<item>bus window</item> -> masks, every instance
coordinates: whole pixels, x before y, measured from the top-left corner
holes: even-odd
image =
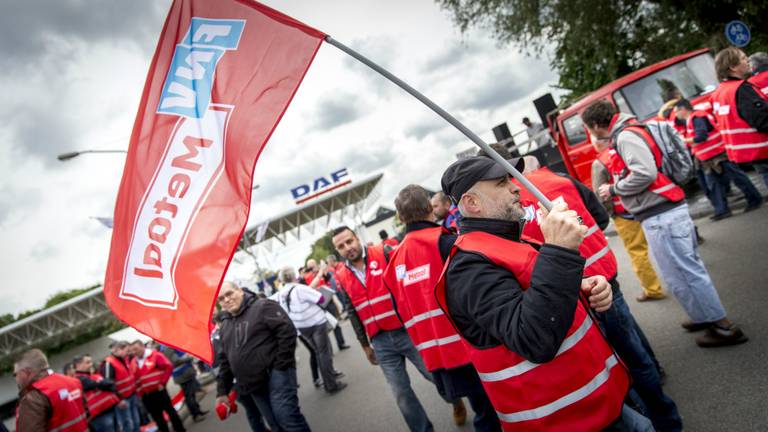
[[[579,114],[574,114],[563,121],[563,127],[568,143],[572,146],[582,143],[587,139],[583,123]]]
[[[679,90],[682,95],[689,100],[713,90],[718,84],[715,74],[712,56],[706,53],[667,67],[630,84],[621,89],[621,93],[625,98],[626,103],[631,111],[642,121],[646,120],[656,115],[659,109],[664,103],[664,94],[671,88]]]

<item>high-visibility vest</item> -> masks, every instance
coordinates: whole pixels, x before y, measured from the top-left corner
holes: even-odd
[[[717,122],[713,115],[701,110],[696,110],[689,117],[686,124],[686,130],[684,136],[687,138],[692,138],[695,136],[694,123],[694,118],[705,118],[714,127],[708,134],[707,139],[703,142],[690,144],[692,153],[698,160],[705,161],[711,159],[726,152],[726,151]]]
[[[422,358],[428,370],[451,369],[470,364],[467,345],[461,338],[438,305],[434,295],[434,287],[442,271],[443,265],[438,245],[440,236],[449,232],[445,227],[437,226],[409,232],[391,258],[384,275],[384,281],[394,297],[399,315],[410,337]]]
[[[395,238],[388,238],[384,240],[383,239],[382,244],[385,245],[389,246],[393,248],[397,248],[399,246],[400,242]]]
[[[398,317],[393,305],[393,300],[390,293],[383,283],[383,274],[387,263],[382,244],[367,248],[366,255],[366,267],[364,284],[360,281],[354,271],[345,265],[336,272],[337,280],[348,295],[353,306],[364,327],[369,338],[373,338],[381,331],[390,331],[399,329],[404,326]]]
[[[52,432],[83,432],[88,430],[86,413],[83,401],[82,383],[77,379],[49,371],[49,375],[31,384],[31,387],[44,394],[52,405],[52,415],[47,424],[47,431]],[[18,430],[18,417],[19,413],[17,408],[17,432]]]
[[[107,411],[115,406],[120,402],[120,398],[113,392],[96,389],[92,389],[85,392],[85,401],[88,408],[88,412],[90,419],[92,419]],[[77,375],[86,377],[98,383],[105,379],[98,373],[91,374],[78,372]]]
[[[115,386],[120,397],[124,399],[128,398],[134,394],[136,390],[136,381],[134,376],[129,367],[125,365],[123,361],[110,354],[105,360],[113,369],[115,372]]]
[[[755,85],[757,89],[759,89],[763,94],[768,95],[768,71],[762,71],[750,77],[747,81]]]
[[[611,157],[616,157],[611,154],[616,153],[615,149],[611,148],[605,148],[602,152],[598,154],[597,160],[605,166],[609,173],[609,184],[612,185],[614,184],[614,176],[610,173]],[[611,199],[614,214],[619,216],[624,215],[628,215],[629,213],[623,205],[621,198],[617,195],[612,195]]]
[[[627,370],[615,354],[580,300],[575,310],[572,324],[554,359],[546,363],[533,363],[502,344],[491,348],[481,349],[470,345],[470,358],[505,431],[599,431],[612,423],[620,416],[630,380]],[[458,237],[451,253],[452,258],[459,250],[481,255],[496,265],[506,269],[512,273],[523,289],[528,289],[538,253],[531,245],[508,240],[483,232],[472,232]],[[450,312],[447,308],[445,285],[446,269],[436,287],[436,298],[450,320]]]
[[[759,132],[739,116],[736,100],[736,93],[743,80],[728,80],[720,83],[719,87],[712,93],[713,110],[729,159],[737,163],[742,163],[768,159],[768,134]],[[758,90],[758,94],[763,94]]]
[[[617,261],[609,246],[605,236],[584,204],[578,191],[571,180],[553,173],[548,169],[544,167],[525,175],[527,179],[531,181],[540,191],[554,202],[563,202],[568,205],[569,209],[575,211],[582,219],[583,224],[587,227],[586,236],[579,248],[579,252],[586,260],[584,272],[585,277],[601,275],[609,280],[617,275]],[[539,225],[541,212],[538,207],[537,200],[533,195],[515,181],[520,189],[520,202],[528,209],[526,213],[531,220],[524,224],[523,235],[541,243],[545,241]]]
[[[140,367],[138,363],[138,358],[134,358],[131,363],[131,369],[136,379],[137,392],[141,395],[164,389],[167,381],[171,374],[171,366],[170,361],[157,351],[153,350],[143,362]],[[158,361],[169,366],[168,369],[158,368]]]
[[[664,174],[660,170],[662,159],[662,155],[661,151],[653,138],[647,130],[639,125],[635,126],[630,124],[623,131],[634,133],[642,138],[649,147],[654,157],[656,165],[658,171],[656,179],[648,186],[647,190],[653,193],[663,197],[672,202],[677,202],[681,201],[685,198],[685,194],[683,190]],[[610,168],[611,172],[614,177],[614,184],[628,175],[630,171],[618,151],[614,151],[611,155],[611,163]]]

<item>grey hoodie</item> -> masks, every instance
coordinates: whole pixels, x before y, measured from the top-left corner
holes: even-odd
[[[650,148],[638,134],[630,131],[622,131],[617,135],[613,144],[628,168],[628,172],[615,182],[611,189],[611,194],[619,196],[625,208],[640,221],[669,210],[685,203],[685,200],[673,202],[662,196],[649,191],[648,187],[656,180],[658,173],[655,160]],[[612,134],[629,120],[635,117],[622,112],[611,130]]]

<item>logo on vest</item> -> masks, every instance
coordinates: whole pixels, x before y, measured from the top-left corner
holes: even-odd
[[[396,275],[397,280],[402,280],[405,278],[406,274],[406,267],[404,264],[400,264],[395,267]]]
[[[429,279],[430,271],[430,264],[426,264],[408,271],[403,282],[403,286],[407,286],[417,282],[423,281]]]
[[[370,269],[370,274],[373,276],[378,276],[382,274],[383,270],[378,268],[378,262],[376,261],[371,261],[368,265]]]
[[[718,115],[724,116],[729,115],[730,111],[730,105],[721,105],[717,107],[717,111]]]

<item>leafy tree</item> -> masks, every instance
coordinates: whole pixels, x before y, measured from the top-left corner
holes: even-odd
[[[435,0],[451,13],[455,22],[463,32],[473,27],[489,28],[500,43],[515,45],[527,54],[540,55],[548,52],[550,64],[560,75],[559,87],[571,92],[566,96],[572,98],[593,90],[636,69],[685,52],[704,47],[719,50],[728,45],[724,32],[725,24],[738,18],[751,27],[752,40],[746,49],[750,52],[768,49],[768,35],[764,30],[764,19],[768,14],[768,2],[746,2],[713,0]]]
[[[328,255],[332,254],[336,254],[335,248],[332,242],[332,231],[329,231],[321,237],[312,244],[311,251],[307,257],[305,261],[310,259],[314,259],[318,261],[326,259]]]

